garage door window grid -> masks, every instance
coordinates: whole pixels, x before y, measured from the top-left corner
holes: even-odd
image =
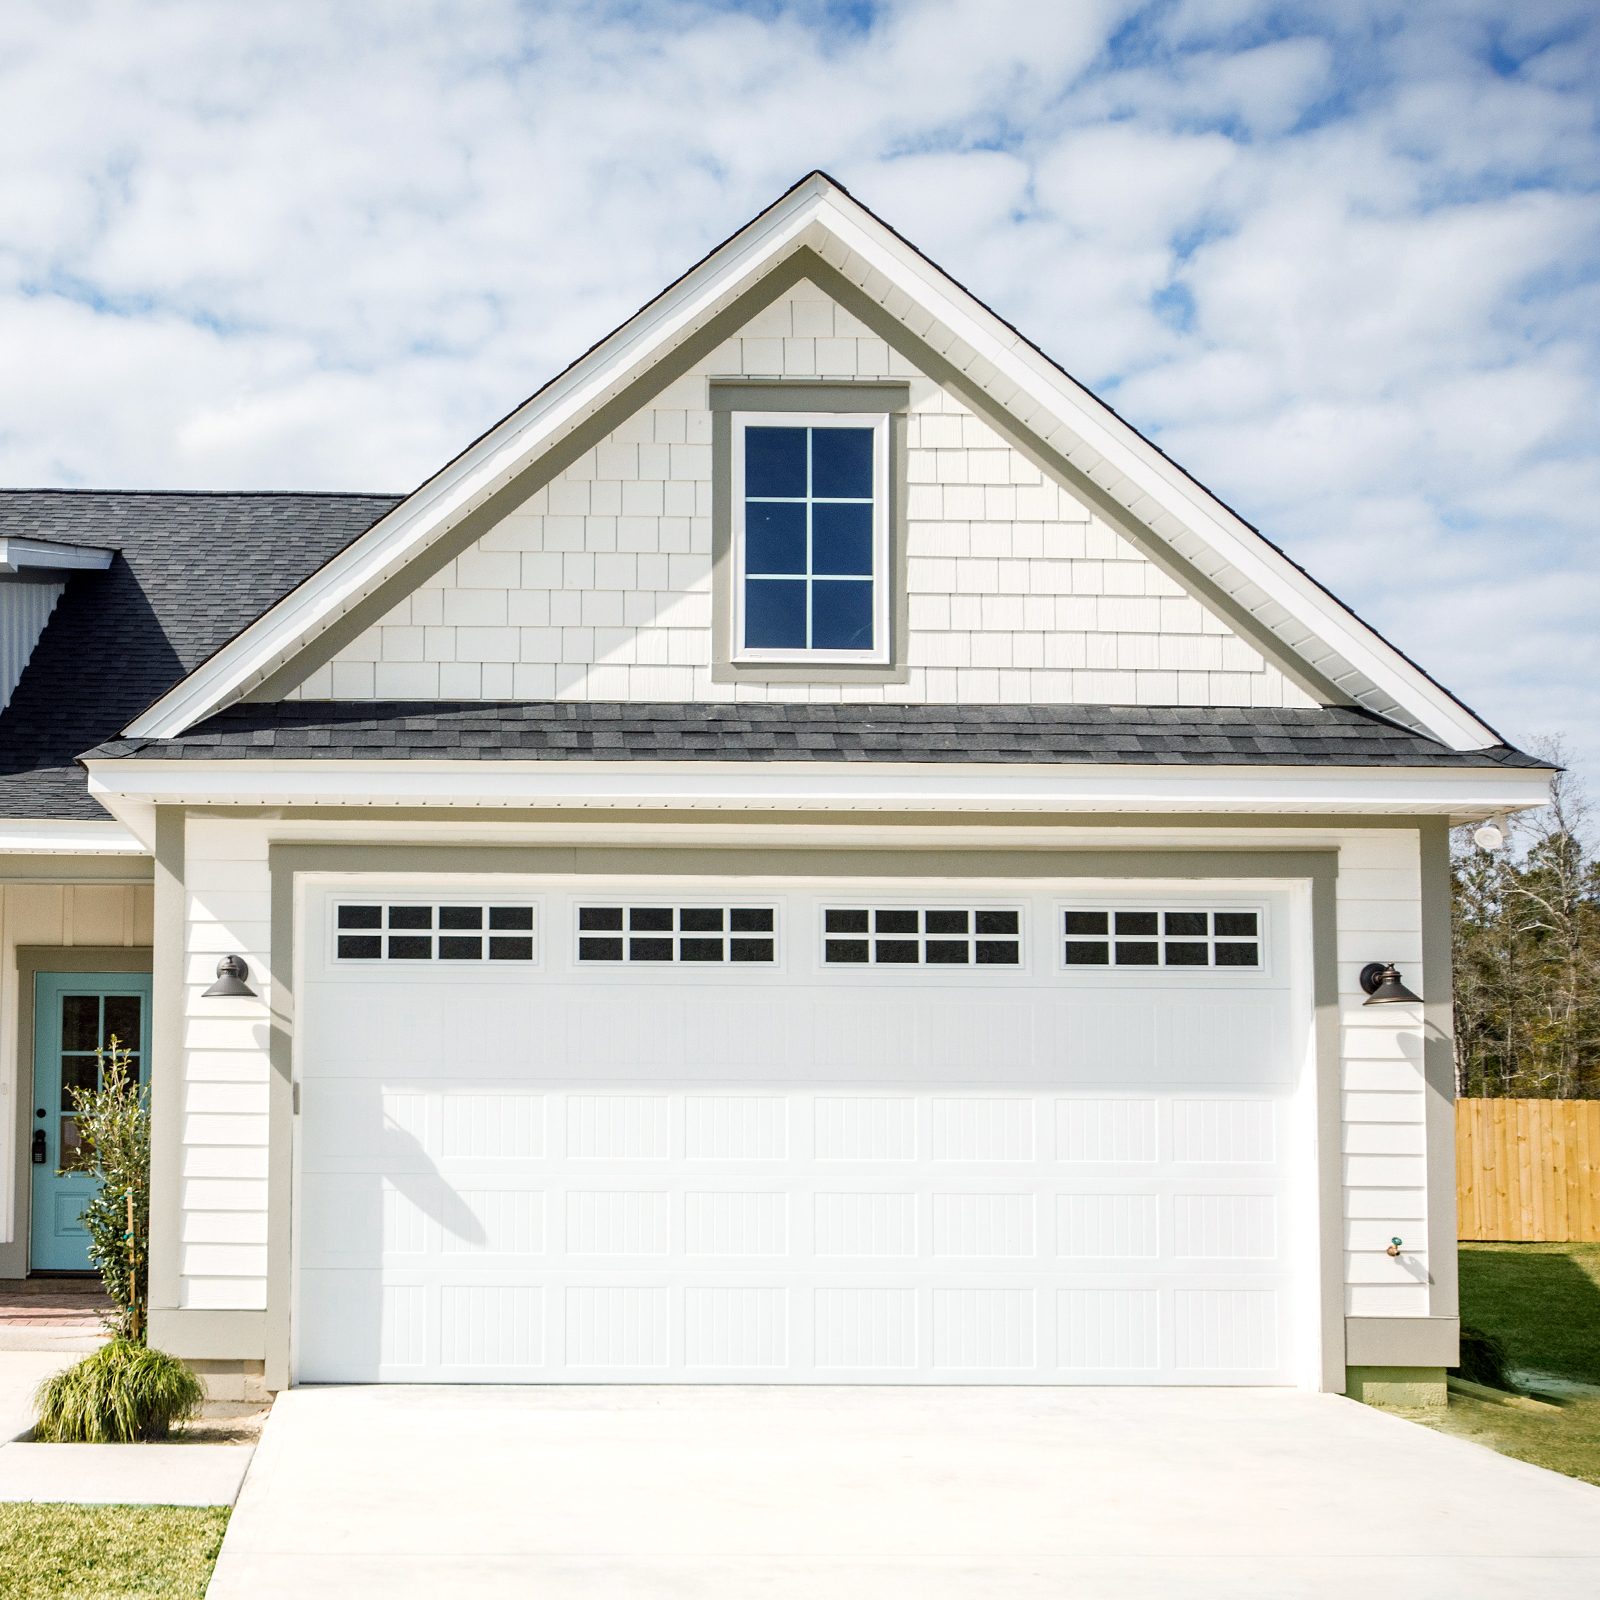
[[[532,962],[534,958],[534,911],[532,906],[483,903],[429,903],[347,902],[338,904],[335,913],[335,958],[341,962],[414,962],[451,961]]]
[[[825,965],[964,966],[1019,966],[1021,961],[1020,913],[1016,908],[888,907],[832,907],[825,909],[823,951]]]
[[[1066,967],[1213,969],[1258,969],[1261,965],[1261,912],[1241,909],[1067,909],[1063,913],[1063,960]]]
[[[634,905],[582,905],[578,909],[577,951],[579,964],[691,964],[722,963],[772,965],[776,960],[776,911],[772,906]]]

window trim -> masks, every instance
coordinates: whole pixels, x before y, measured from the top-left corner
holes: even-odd
[[[712,457],[713,653],[711,676],[714,683],[890,684],[910,680],[906,649],[908,614],[906,540],[907,428],[911,384],[905,379],[816,379],[743,377],[710,378],[708,397],[712,423]],[[732,462],[733,418],[740,413],[776,412],[786,419],[800,413],[888,415],[888,468],[885,499],[888,524],[887,588],[888,628],[885,659],[874,662],[857,659],[815,660],[816,652],[782,661],[740,659],[736,656],[733,509],[736,487]]]
[[[640,896],[624,894],[612,897],[574,892],[570,905],[571,971],[576,974],[657,972],[772,973],[784,970],[783,911],[781,899],[743,896],[706,897]],[[665,910],[675,914],[675,927],[671,932],[646,936],[671,938],[676,943],[684,934],[676,924],[676,914],[682,910],[761,911],[772,914],[771,933],[751,932],[747,937],[770,940],[774,952],[768,961],[740,961],[732,959],[728,948],[736,934],[729,926],[714,936],[724,940],[724,957],[717,961],[685,961],[676,947],[672,958],[658,961],[635,959],[625,950],[621,957],[584,957],[580,951],[583,938],[614,937],[625,942],[634,934],[627,924],[627,913],[634,909]],[[624,928],[614,933],[582,929],[581,918],[585,909],[622,909],[625,920]]]
[[[1014,976],[1030,971],[1030,914],[1026,903],[990,897],[945,899],[924,897],[882,896],[866,899],[855,895],[818,899],[814,909],[817,971],[824,975],[873,973],[903,976],[910,974],[945,976],[958,973]],[[1017,917],[1016,935],[979,935],[975,920],[966,936],[969,952],[975,953],[977,940],[988,937],[1016,944],[1017,960],[1013,963],[983,963],[975,960],[959,963],[929,962],[926,958],[926,940],[943,936],[925,932],[926,911],[965,911],[972,919],[985,912],[1009,913]],[[866,939],[874,946],[879,936],[875,931],[865,934],[828,933],[827,920],[829,912],[866,912],[870,917],[880,910],[912,912],[919,917],[919,931],[913,935],[886,936],[915,939],[919,946],[917,962],[877,962],[873,948],[864,962],[829,960],[827,944],[832,939]]]
[[[1164,983],[1175,981],[1211,988],[1220,980],[1248,987],[1278,981],[1267,901],[1233,897],[1223,892],[1212,895],[1169,895],[1131,899],[1084,896],[1055,899],[1052,908],[1053,962],[1058,975],[1073,981],[1109,981],[1118,985],[1154,979]],[[1069,911],[1100,912],[1151,912],[1158,913],[1191,911],[1252,913],[1257,919],[1258,961],[1253,965],[1117,964],[1113,959],[1104,965],[1067,962],[1064,917]],[[1115,933],[1107,933],[1107,944],[1115,942]]]
[[[890,530],[889,510],[891,458],[888,411],[778,411],[744,410],[731,414],[730,505],[733,566],[730,655],[735,664],[886,666],[892,660]],[[750,427],[870,430],[873,435],[872,562],[872,611],[874,644],[870,650],[747,647],[743,644],[747,580],[746,553],[745,436]],[[819,580],[808,570],[805,576],[808,584]]]
[[[358,890],[329,893],[325,903],[328,969],[359,967],[374,971],[479,973],[485,971],[539,968],[543,959],[543,909],[539,901],[524,894],[461,894],[369,893]],[[391,931],[387,912],[394,907],[431,909],[436,917],[427,934],[433,946],[430,956],[410,958],[390,956],[386,942]],[[438,939],[453,932],[439,927],[437,911],[452,907],[481,908],[486,915],[479,931],[483,945],[477,957],[448,957],[439,955]],[[530,940],[531,956],[490,956],[488,942],[492,933],[488,913],[497,908],[530,912],[531,925],[528,929],[502,930],[503,937]],[[340,928],[339,917],[344,907],[378,907],[381,925],[375,930]],[[339,952],[340,935],[376,935],[385,946],[378,956],[349,956]],[[472,930],[460,930],[468,938]]]

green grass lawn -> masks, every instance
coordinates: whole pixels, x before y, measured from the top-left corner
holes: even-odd
[[[1600,1244],[1463,1244],[1460,1255],[1462,1320],[1503,1340],[1512,1366],[1523,1372],[1581,1384],[1600,1385]],[[1570,1397],[1559,1413],[1522,1411],[1451,1395],[1448,1413],[1424,1419],[1444,1431],[1482,1443],[1514,1457],[1600,1486],[1600,1395],[1579,1394]]]
[[[125,1600],[129,1597],[159,1596],[177,1600],[202,1600],[230,1513],[224,1508],[0,1504],[0,1594],[8,1600]]]

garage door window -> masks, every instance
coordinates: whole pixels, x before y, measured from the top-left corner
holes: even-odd
[[[775,910],[767,907],[647,906],[580,906],[578,914],[578,959],[581,964],[739,963],[773,964],[776,953]]]
[[[930,908],[828,908],[824,914],[824,959],[828,965],[862,965],[1017,966],[1020,962],[1020,914],[1016,909]]]
[[[1261,964],[1260,914],[1252,910],[1087,910],[1069,909],[1064,912],[1064,961],[1070,967],[1177,968],[1259,968]]]
[[[530,961],[534,960],[534,909],[529,905],[378,903],[341,903],[336,910],[335,956],[339,962]]]

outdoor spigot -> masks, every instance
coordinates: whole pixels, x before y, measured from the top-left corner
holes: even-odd
[[[1401,1252],[1402,1240],[1399,1236],[1391,1237],[1391,1241],[1386,1250],[1386,1254],[1391,1258],[1399,1256]]]

